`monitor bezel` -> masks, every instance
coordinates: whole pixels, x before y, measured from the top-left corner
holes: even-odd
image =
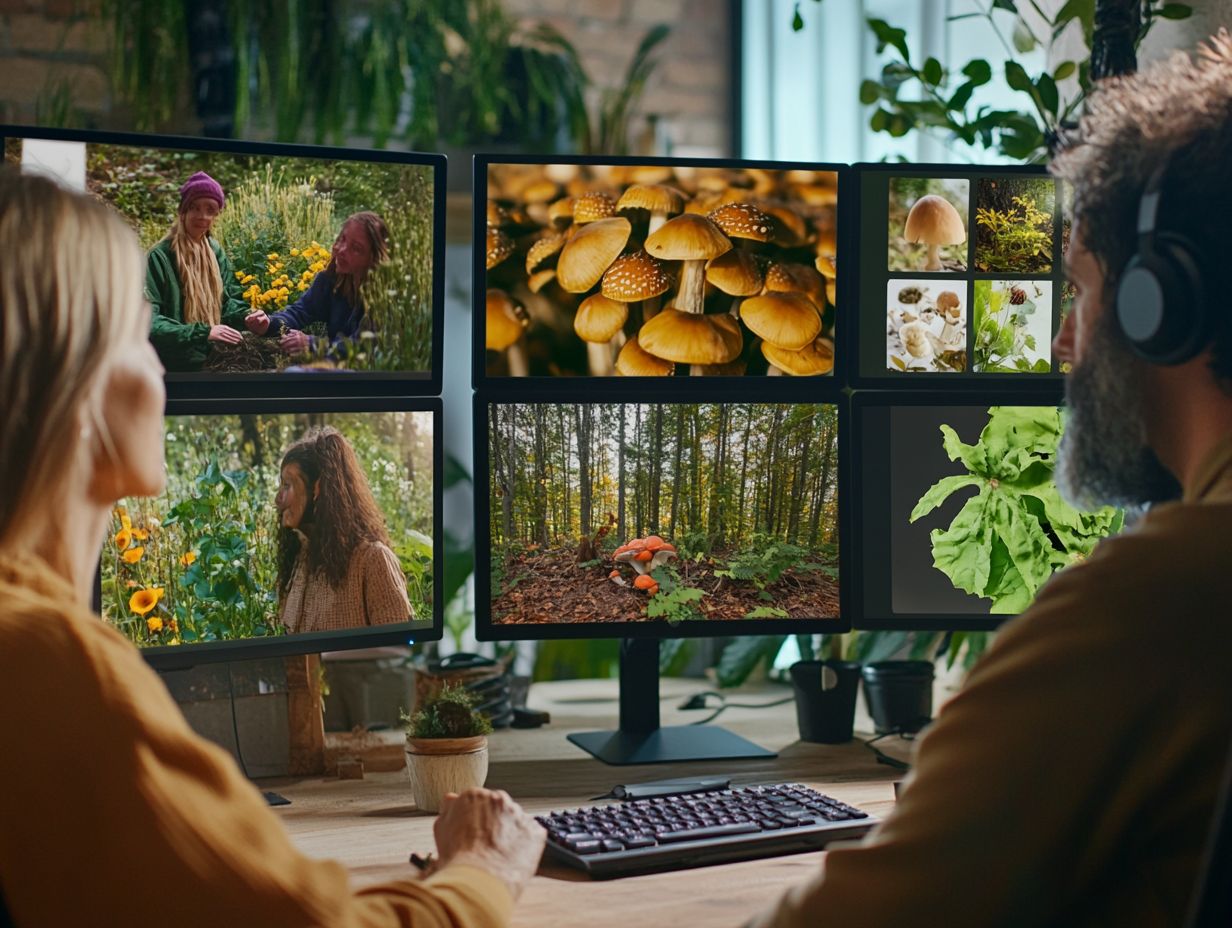
[[[849,413],[844,395],[787,399],[757,395],[746,389],[739,397],[699,398],[696,394],[667,397],[643,388],[627,388],[621,397],[576,392],[558,397],[530,394],[493,396],[476,392],[473,401],[474,452],[475,570],[475,634],[478,641],[657,638],[662,639],[753,635],[833,634],[851,631],[850,604],[853,558],[850,552],[850,494],[842,490],[847,469]],[[490,532],[491,502],[487,404],[492,402],[505,405],[539,403],[561,405],[631,403],[828,403],[837,406],[838,478],[839,616],[832,618],[693,620],[670,625],[662,621],[615,622],[591,623],[497,624],[492,621],[491,598],[491,539]]]
[[[851,544],[854,550],[853,559],[860,567],[853,579],[855,585],[851,592],[851,616],[853,628],[859,631],[934,631],[957,632],[995,630],[1015,615],[992,615],[940,616],[924,614],[905,614],[888,617],[868,615],[865,579],[863,549],[870,533],[881,532],[883,527],[870,525],[864,501],[865,490],[862,458],[866,424],[865,411],[871,407],[922,406],[949,406],[988,407],[1002,405],[1064,407],[1064,390],[1061,383],[1050,382],[1048,388],[1030,391],[986,390],[974,395],[970,390],[959,393],[952,390],[922,391],[860,391],[853,394],[849,420],[848,442],[850,447],[848,457],[852,470],[849,476],[851,516]]]
[[[846,275],[839,273],[835,330],[835,363],[831,373],[812,377],[770,376],[629,377],[489,376],[486,371],[484,308],[481,301],[486,293],[486,257],[484,249],[472,247],[472,386],[477,392],[518,391],[519,395],[553,397],[564,391],[581,389],[577,385],[584,382],[586,392],[622,398],[631,390],[658,388],[670,382],[673,394],[683,397],[726,399],[735,402],[755,388],[763,397],[791,402],[801,393],[796,380],[814,384],[824,393],[839,393],[848,380],[845,326],[842,316]],[[494,164],[700,167],[729,169],[804,170],[831,172],[837,175],[838,203],[836,219],[836,261],[841,262],[844,252],[843,226],[850,223],[846,201],[850,200],[851,167],[844,164],[722,158],[680,158],[653,156],[545,155],[478,153],[473,160],[472,243],[486,241],[487,168]]]
[[[443,372],[447,167],[446,155],[436,153],[265,142],[155,134],[50,128],[0,123],[0,146],[8,137],[169,149],[267,157],[287,157],[390,164],[426,165],[433,169],[433,256],[431,368],[426,377],[417,372],[362,371],[339,373],[256,373],[252,374],[166,373],[165,380],[168,396],[177,399],[243,398],[255,396],[286,397],[310,396],[329,397],[355,388],[366,395],[433,396],[441,393]]]
[[[441,428],[443,412],[441,399],[434,397],[355,396],[322,398],[202,399],[168,399],[163,416],[323,413],[431,412],[433,417],[433,607],[430,627],[396,631],[374,630],[357,639],[352,630],[148,648],[136,649],[151,666],[159,670],[186,669],[200,664],[259,659],[391,645],[407,645],[442,640],[444,605],[441,601],[444,571],[443,474],[444,453]],[[95,595],[101,598],[97,577]]]
[[[858,352],[860,347],[859,324],[861,286],[858,267],[844,277],[851,278],[846,304],[856,324],[848,326],[852,340],[844,352],[849,361],[847,383],[854,390],[878,390],[945,393],[983,393],[988,391],[1027,392],[1061,388],[1065,375],[1058,370],[1048,374],[993,373],[940,373],[936,372],[861,374]],[[924,175],[942,178],[975,178],[993,175],[1018,175],[1048,178],[1052,176],[1044,165],[926,163],[904,162],[858,162],[851,165],[850,199],[854,200],[851,211],[854,220],[846,228],[849,238],[849,251],[859,254],[862,227],[859,202],[863,178],[866,173]],[[1064,280],[1064,255],[1059,234],[1054,250],[1054,280]],[[961,276],[963,280],[998,279],[1006,275],[970,270]],[[1063,228],[1062,192],[1060,179],[1052,178],[1057,183],[1057,227]],[[920,380],[927,380],[927,385],[920,385]],[[841,276],[840,289],[845,281]]]

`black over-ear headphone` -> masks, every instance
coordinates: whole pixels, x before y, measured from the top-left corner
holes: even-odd
[[[1139,204],[1137,224],[1138,249],[1121,274],[1117,287],[1115,308],[1118,325],[1137,355],[1153,363],[1167,365],[1180,364],[1196,356],[1208,341],[1211,313],[1207,303],[1208,296],[1202,277],[1203,264],[1200,249],[1189,239],[1177,233],[1157,230],[1158,209],[1167,162],[1153,172],[1146,185]]]

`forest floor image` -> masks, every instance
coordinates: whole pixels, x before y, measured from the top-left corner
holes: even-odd
[[[839,616],[835,407],[819,404],[757,404],[494,404],[489,407],[489,459],[491,470],[491,613],[493,624],[604,623],[663,621],[820,618]]]

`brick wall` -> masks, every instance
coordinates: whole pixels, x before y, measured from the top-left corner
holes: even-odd
[[[731,93],[729,0],[505,0],[505,8],[513,15],[551,23],[576,46],[587,73],[600,88],[617,85],[646,30],[662,22],[672,27],[672,33],[660,48],[660,66],[648,84],[639,112],[658,116],[658,152],[667,144],[679,154],[729,154],[732,118],[729,103]],[[650,135],[644,120],[635,120],[630,134],[634,140]]]
[[[505,0],[506,10],[519,18],[550,21],[576,46],[586,71],[599,88],[618,85],[643,34],[657,23],[668,23],[673,31],[660,50],[661,65],[649,83],[639,112],[656,116],[654,125],[639,116],[632,121],[631,134],[643,151],[661,153],[669,147],[679,154],[728,154],[730,141],[729,0]],[[117,129],[131,128],[130,116],[115,109],[110,83],[111,51],[107,41],[108,31],[97,19],[97,0],[0,0],[0,121],[45,124],[56,120],[71,100],[72,124]],[[197,132],[192,112],[184,106],[167,131]]]

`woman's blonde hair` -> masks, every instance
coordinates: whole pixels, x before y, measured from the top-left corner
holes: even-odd
[[[0,168],[0,363],[0,551],[31,542],[50,508],[80,467],[90,445],[83,440],[83,430],[93,429],[110,454],[115,448],[103,425],[96,389],[101,367],[117,344],[148,337],[142,299],[142,255],[133,231],[110,209],[84,195],[72,193],[48,178],[21,174],[11,168]]]
[[[184,227],[185,210],[181,210],[166,238],[170,243],[176,259],[182,297],[183,320],[186,324],[203,322],[212,326],[220,324],[223,288],[219,263],[206,235],[200,240],[193,240]]]

